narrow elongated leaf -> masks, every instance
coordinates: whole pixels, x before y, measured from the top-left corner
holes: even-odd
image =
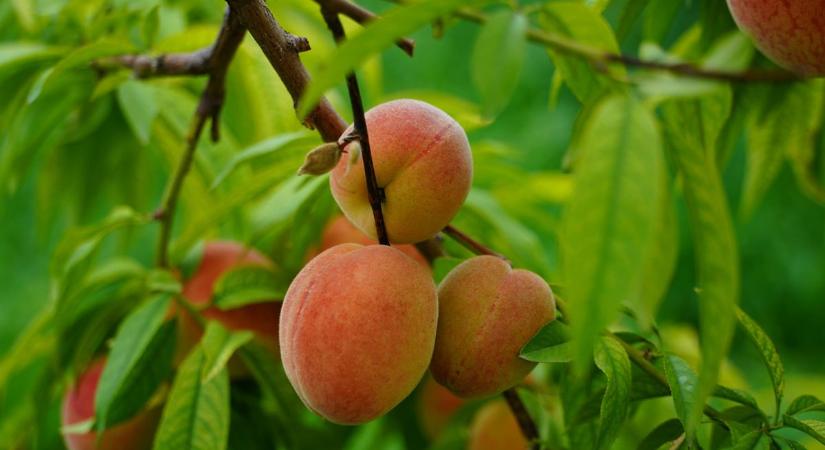
[[[666,377],[670,386],[674,405],[677,415],[684,426],[689,422],[691,413],[697,400],[696,393],[698,381],[696,375],[684,360],[674,355],[667,355],[662,360]]]
[[[607,379],[606,389],[601,404],[599,430],[596,449],[610,449],[627,417],[630,404],[631,378],[631,369],[629,357],[623,347],[612,337],[603,337],[595,349],[595,362],[597,366],[605,375]]]
[[[220,374],[235,351],[248,342],[253,338],[253,333],[249,331],[230,332],[216,321],[208,321],[202,342],[203,351],[206,359],[203,366],[202,383],[208,383]]]
[[[344,80],[346,74],[358,67],[371,56],[393,45],[401,37],[409,34],[440,17],[450,13],[459,7],[479,3],[479,0],[424,0],[407,5],[397,7],[382,15],[380,20],[373,21],[360,33],[342,44],[328,56],[327,61],[334,62],[323,65],[312,75],[312,81],[299,102],[298,113],[299,117],[305,117],[318,102],[324,92]]]
[[[118,102],[126,120],[135,135],[142,144],[148,144],[153,123],[159,112],[159,108],[154,96],[154,90],[146,83],[135,80],[129,80],[119,85],[117,89],[117,96]]]
[[[798,419],[793,416],[785,414],[783,417],[784,425],[801,431],[812,437],[822,444],[825,444],[825,422],[818,420],[812,420]]]
[[[570,332],[569,327],[559,320],[555,320],[544,326],[521,350],[520,357],[529,361],[545,363],[562,362],[569,362],[571,358]]]
[[[228,438],[230,409],[229,400],[229,377],[225,368],[208,381],[204,381],[203,376],[207,363],[207,357],[203,349],[199,345],[187,357],[179,369],[165,406],[157,433],[155,437],[154,450],[226,450]]]
[[[704,402],[713,391],[718,379],[719,369],[729,347],[733,335],[736,307],[739,296],[739,264],[736,240],[719,172],[716,166],[716,140],[729,112],[731,97],[729,87],[713,95],[695,99],[669,101],[664,105],[663,112],[679,169],[683,177],[684,191],[693,237],[698,275],[698,292],[700,319],[701,364],[696,399],[685,426],[686,431],[691,440],[701,416]]]
[[[805,412],[816,411],[825,412],[825,402],[823,402],[817,397],[810,395],[803,395],[793,400],[787,408],[784,414],[790,415],[794,415]]]
[[[174,350],[175,334],[174,322],[163,323],[170,305],[170,297],[166,295],[158,295],[130,314],[118,329],[95,395],[96,429],[100,431],[129,418],[142,408],[171,370],[171,362]]]
[[[650,0],[629,0],[627,4],[622,11],[616,33],[618,41],[621,42],[627,37],[634,23],[644,10]]]
[[[306,149],[312,148],[313,144],[317,142],[317,139],[306,131],[302,130],[278,135],[259,142],[249,147],[234,155],[215,178],[210,189],[214,189],[221,184],[240,167],[262,157],[268,156],[280,150],[292,145],[304,145]]]
[[[743,311],[737,307],[736,313],[739,323],[742,327],[751,341],[756,347],[769,373],[772,383],[776,408],[776,415],[780,413],[781,402],[784,392],[785,381],[784,378],[784,367],[773,343],[770,338],[758,324]]]
[[[714,397],[729,400],[743,405],[752,407],[754,409],[759,410],[756,400],[747,392],[722,386],[720,384],[715,390],[712,395]]]
[[[640,443],[637,448],[637,450],[658,450],[662,445],[675,440],[683,434],[683,426],[679,419],[670,419],[662,423],[652,430]]]
[[[645,254],[651,243],[651,235],[656,219],[663,159],[661,141],[654,118],[641,104],[631,98],[616,96],[604,100],[593,113],[578,142],[574,193],[564,213],[562,252],[568,290],[575,362],[580,369],[586,367],[598,334],[615,319],[622,300],[638,295]]]
[[[732,450],[751,450],[756,448],[760,448],[760,442],[765,438],[765,434],[760,430],[754,430],[742,436],[735,440],[734,445],[729,448]]]
[[[610,25],[599,13],[581,2],[575,1],[560,1],[546,4],[542,27],[546,32],[607,52],[618,53],[619,47]],[[578,56],[572,56],[550,48],[548,51],[558,71],[572,92],[583,104],[595,99],[607,90],[621,90],[620,84],[610,78],[623,78],[627,72],[620,66],[603,67],[598,69],[585,59]]]
[[[282,299],[289,285],[289,280],[282,274],[272,268],[256,266],[241,266],[228,271],[221,275],[215,285],[212,302],[221,309],[233,309],[244,305]]]
[[[483,100],[485,117],[493,117],[505,107],[517,85],[524,62],[527,42],[525,36],[529,24],[527,19],[524,15],[507,10],[504,10],[490,16],[477,37],[471,60],[472,68],[472,79]]]

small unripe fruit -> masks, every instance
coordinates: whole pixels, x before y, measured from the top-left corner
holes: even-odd
[[[390,240],[394,243],[413,243],[429,239],[446,226],[455,215],[468,194],[472,178],[472,158],[466,134],[457,122],[441,110],[421,101],[402,99],[378,105],[367,112],[366,119],[370,146],[378,184],[384,191],[383,213]],[[373,214],[369,205],[362,157],[360,153],[353,163],[349,157],[342,157],[331,174],[330,181],[333,196],[350,221],[369,236],[376,238]],[[359,146],[356,141],[344,148],[349,153]],[[351,126],[343,135],[353,131]]]
[[[447,389],[439,384],[431,377],[427,377],[423,383],[418,394],[417,405],[417,414],[419,423],[426,436],[431,440],[435,440],[448,424],[451,419],[458,410],[467,402],[463,399],[459,398]]]
[[[370,245],[377,244],[376,240],[370,238],[349,222],[347,218],[339,215],[334,218],[327,224],[322,233],[320,245],[318,250],[310,250],[307,260],[311,259],[321,252],[337,245],[347,243],[355,243],[363,245]],[[431,270],[427,259],[418,251],[414,245],[406,244],[394,246],[394,247],[413,259],[428,270]]]
[[[280,325],[281,356],[286,374],[302,401],[311,409],[331,421],[340,424],[358,424],[377,418],[390,410],[410,394],[425,373],[432,355],[438,314],[435,286],[429,273],[409,257],[390,246],[343,244],[324,251],[304,267],[290,285],[283,303]]]
[[[204,318],[217,321],[230,330],[245,330],[252,331],[257,339],[274,353],[278,354],[278,319],[280,312],[280,302],[255,303],[228,310],[222,310],[211,304],[215,284],[225,272],[239,267],[250,266],[270,267],[273,263],[261,254],[238,243],[225,241],[214,241],[205,244],[201,261],[194,273],[184,284],[182,294],[184,298],[200,309]],[[182,324],[181,328],[182,338],[185,344],[191,344],[199,339],[202,331],[189,315],[182,312]]]
[[[132,418],[105,430],[98,446],[96,433],[92,431],[85,433],[63,433],[64,441],[68,450],[148,450],[152,448],[154,434],[160,418],[160,407],[154,407],[140,412]],[[91,364],[79,377],[74,384],[64,395],[61,414],[63,427],[67,427],[92,419],[95,414],[95,394],[105,363],[105,359],[99,359]]]
[[[520,428],[516,419],[505,402],[498,400],[483,406],[476,414],[471,425],[468,446],[468,450],[527,450],[528,444]]]
[[[553,294],[544,280],[532,272],[518,269],[514,270],[502,259],[486,255],[472,258],[460,264],[445,277],[438,289],[439,305],[439,322],[431,372],[437,381],[461,397],[473,397],[497,394],[517,384],[535,367],[534,363],[519,358],[520,349],[546,324],[555,318]]]
[[[759,49],[776,63],[788,69],[805,76],[825,76],[825,1],[821,0],[728,0],[728,5],[733,16],[739,27],[752,38]]]

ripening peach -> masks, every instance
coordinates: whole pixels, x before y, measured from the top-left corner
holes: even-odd
[[[511,268],[508,263],[499,258],[485,255],[469,259],[458,265],[444,279],[438,288],[439,308],[439,322],[431,370],[435,379],[460,397],[475,397],[497,394],[517,384],[535,367],[534,363],[519,358],[520,349],[546,324],[555,318],[555,305],[551,289],[543,279],[529,271]]]
[[[253,332],[258,340],[274,353],[278,354],[278,320],[280,312],[280,302],[271,301],[251,304],[228,310],[222,310],[211,304],[215,284],[225,272],[238,267],[247,266],[271,266],[272,262],[256,251],[245,247],[238,243],[226,241],[213,241],[205,244],[201,261],[194,273],[184,284],[182,294],[184,298],[200,309],[204,318],[217,321],[230,330],[248,330]],[[193,343],[200,339],[202,331],[188,314],[181,313],[181,332],[184,345]]]
[[[472,176],[472,157],[466,134],[457,122],[438,108],[420,101],[404,99],[378,105],[365,113],[373,162],[379,187],[384,189],[385,199],[382,207],[390,241],[394,243],[415,243],[431,238],[454,217],[469,192]],[[362,156],[357,143],[351,143],[344,148],[346,152],[331,173],[330,182],[333,196],[344,213],[354,225],[371,237],[376,238],[373,214],[368,199]]]
[[[417,398],[417,414],[419,423],[426,436],[432,440],[436,439],[448,424],[452,417],[467,401],[458,397],[435,381],[432,377],[427,377],[423,383]]]
[[[756,46],[767,56],[778,64],[790,70],[805,76],[825,76],[825,2],[821,0],[728,0],[728,5],[733,16],[739,27],[754,40]]]
[[[378,245],[341,244],[324,251],[303,268],[291,284],[284,299],[280,323],[281,358],[288,378],[305,405],[330,421],[341,424],[358,424],[377,418],[390,410],[410,394],[425,373],[432,355],[438,312],[435,286],[428,271],[395,248]]]
[[[482,407],[476,414],[471,424],[468,450],[528,450],[528,444],[520,428],[516,419],[505,402],[501,400],[496,400]]]
[[[104,432],[99,445],[97,445],[97,434],[93,431],[82,433],[68,433],[64,432],[63,436],[66,447],[70,450],[147,450],[152,449],[154,434],[159,422],[161,409],[157,406],[143,411],[126,421],[115,425]],[[105,363],[105,359],[98,359],[87,368],[64,395],[61,413],[63,427],[75,425],[93,418],[95,414],[95,394]]]
[[[345,243],[355,243],[363,245],[370,245],[377,244],[377,241],[368,237],[351,223],[345,216],[338,215],[328,222],[322,233],[320,245],[318,250],[313,249],[309,251],[307,260],[311,259],[321,252],[334,246]],[[394,247],[412,258],[424,267],[430,270],[429,264],[426,258],[418,251],[414,245],[402,244]]]

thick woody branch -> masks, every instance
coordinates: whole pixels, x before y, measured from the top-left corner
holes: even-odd
[[[191,169],[197,144],[207,121],[211,119],[211,139],[216,142],[219,138],[219,116],[225,97],[225,81],[228,67],[243,39],[245,30],[235,14],[227,10],[222,26],[214,44],[210,47],[206,60],[202,64],[209,77],[195,113],[187,140],[187,145],[168,187],[161,205],[155,215],[161,226],[157,255],[157,262],[159,267],[168,267],[168,250],[176,207],[185,178]]]
[[[354,3],[347,0],[315,0],[326,11],[343,15],[364,26],[378,17],[374,13]],[[410,56],[412,56],[415,48],[415,42],[411,39],[403,38],[396,42],[397,46]]]
[[[309,81],[309,74],[299,58],[299,53],[291,42],[295,42],[275,19],[265,4],[260,0],[227,0],[231,10],[235,12],[258,44],[284,84],[296,104],[304,91]],[[348,125],[332,108],[327,99],[322,99],[305,120],[306,125],[317,130],[326,142],[336,142]]]

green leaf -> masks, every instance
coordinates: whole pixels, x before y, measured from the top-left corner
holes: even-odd
[[[329,63],[322,65],[312,75],[312,80],[298,103],[298,117],[306,117],[327,90],[344,80],[346,74],[352,71],[373,55],[393,45],[400,38],[439,18],[448,14],[462,6],[481,3],[477,0],[424,0],[407,5],[396,7],[383,14],[380,20],[372,21],[358,34],[347,40],[334,50],[326,59]]]
[[[666,355],[662,360],[664,367],[664,372],[671,390],[673,401],[677,415],[685,428],[687,423],[691,420],[690,416],[695,404],[698,400],[696,394],[698,381],[696,375],[684,360],[674,355]]]
[[[245,149],[234,155],[215,178],[210,189],[214,189],[221,184],[231,175],[242,166],[263,157],[268,156],[282,149],[295,145],[300,145],[309,150],[317,140],[313,135],[304,130],[292,132],[277,135],[257,143]]]
[[[527,18],[522,14],[507,10],[503,10],[489,16],[476,40],[471,59],[471,71],[473,83],[483,99],[484,113],[485,117],[494,117],[507,105],[517,85],[524,62],[526,51],[526,33],[529,23]]]
[[[7,73],[16,71],[22,66],[35,63],[43,63],[51,60],[66,52],[63,48],[48,46],[39,43],[27,42],[6,42],[0,45],[0,81]]]
[[[729,448],[732,450],[751,450],[756,448],[760,448],[760,442],[766,437],[764,433],[760,430],[754,430],[744,435],[737,439],[735,439],[733,443],[734,445]]]
[[[601,403],[599,431],[596,449],[607,449],[611,447],[618,436],[622,426],[627,418],[630,404],[631,378],[631,367],[628,355],[616,338],[610,337],[603,337],[595,349],[595,362],[597,366],[605,375],[607,379],[606,389]]]
[[[571,358],[570,329],[559,320],[554,320],[542,328],[522,349],[520,353],[520,357],[529,361],[545,363],[560,362],[569,362]]]
[[[574,359],[580,369],[585,369],[599,333],[616,318],[620,303],[639,294],[644,259],[657,217],[656,202],[659,197],[661,173],[664,168],[662,145],[655,120],[645,107],[631,98],[615,96],[601,102],[590,117],[578,141],[574,193],[564,213],[561,251],[569,300]]]
[[[445,256],[446,257],[438,257],[432,262],[433,272],[433,277],[437,285],[438,284],[458,265],[463,261],[463,259]]]
[[[158,295],[130,314],[120,326],[116,335],[95,395],[96,427],[99,432],[131,417],[143,407],[170,371],[175,345],[175,321],[164,323],[170,304],[170,295]]]
[[[549,33],[573,41],[578,45],[592,47],[599,52],[619,53],[619,46],[608,22],[597,12],[580,2],[566,1],[547,3],[544,10],[545,14],[541,22],[542,28]],[[622,89],[620,84],[610,78],[625,78],[626,72],[622,66],[611,66],[597,69],[588,60],[577,55],[570,55],[552,48],[548,51],[557,69],[575,96],[583,103],[595,100],[607,90],[617,90]]]
[[[793,416],[802,413],[813,411],[825,412],[825,402],[823,402],[818,398],[812,395],[803,395],[793,400],[787,408],[785,414]]]
[[[701,416],[704,403],[716,386],[720,367],[729,347],[733,335],[736,306],[739,298],[739,265],[736,240],[719,171],[716,166],[716,140],[729,112],[731,97],[730,89],[726,88],[713,95],[697,99],[669,101],[663,106],[663,113],[678,166],[683,178],[684,193],[693,237],[698,276],[698,292],[700,322],[701,362],[696,399],[685,427],[691,441]]]
[[[751,407],[756,410],[759,410],[758,404],[751,394],[742,390],[729,388],[719,385],[712,394],[713,397],[725,399]]]
[[[208,381],[204,381],[203,375],[207,366],[208,359],[203,348],[198,345],[184,361],[179,369],[169,395],[154,442],[154,450],[226,450],[228,438],[230,409],[229,400],[229,377],[225,368]]]
[[[673,441],[679,438],[683,433],[683,426],[679,419],[670,419],[660,424],[649,433],[638,445],[637,450],[657,450],[665,444]]]
[[[253,338],[254,334],[250,331],[231,332],[215,321],[208,321],[202,342],[203,351],[206,359],[203,365],[202,379],[201,382],[205,384],[209,382],[221,374],[234,352]]]
[[[799,430],[807,434],[815,439],[822,444],[825,444],[825,422],[818,420],[801,420],[790,415],[786,414],[783,416],[784,426]]]
[[[742,327],[751,341],[756,347],[759,352],[771,378],[775,401],[777,417],[780,412],[781,401],[784,394],[785,381],[784,378],[784,367],[773,343],[769,336],[765,333],[759,325],[743,311],[737,307],[736,313],[739,323]]]
[[[129,80],[119,85],[117,89],[117,97],[120,108],[123,113],[126,120],[133,132],[140,142],[144,145],[148,144],[153,123],[159,113],[159,108],[154,96],[154,90],[149,84],[135,80]]]
[[[240,266],[224,272],[216,282],[211,302],[220,309],[234,309],[248,304],[266,302],[282,299],[289,285],[290,280],[272,268],[257,266]]]
[[[650,0],[629,0],[623,9],[620,17],[616,33],[617,38],[620,42],[624,41],[632,28],[634,23],[642,13],[647,6]]]

